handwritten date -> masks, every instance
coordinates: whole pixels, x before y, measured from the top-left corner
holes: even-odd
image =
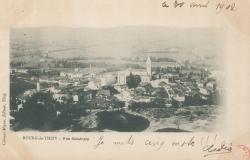
[[[231,3],[224,1],[226,2],[220,2],[213,4],[209,1],[200,2],[196,1],[192,1],[188,2],[181,0],[175,0],[169,1],[171,0],[166,0],[162,2],[161,6],[165,8],[171,8],[169,7],[176,8],[189,8],[193,9],[198,8],[214,8],[217,14],[223,11],[236,11],[236,4],[235,2],[231,2]]]

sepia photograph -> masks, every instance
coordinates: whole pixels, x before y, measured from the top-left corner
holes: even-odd
[[[250,69],[250,21],[246,21],[250,15],[250,3],[240,0],[203,0],[104,0],[14,0],[6,1],[1,1],[0,28],[0,77],[1,81],[0,90],[0,160],[128,160],[170,160],[250,160],[250,96],[249,91]]]
[[[61,132],[215,132],[221,125],[225,108],[223,97],[226,89],[224,83],[225,79],[224,62],[218,55],[224,52],[225,38],[223,33],[219,29],[209,28],[181,28],[154,26],[121,26],[106,28],[85,27],[79,28],[55,27],[11,28],[9,37],[10,41],[10,130],[15,132],[20,131]]]

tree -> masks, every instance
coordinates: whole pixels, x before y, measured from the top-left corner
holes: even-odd
[[[141,81],[141,77],[138,75],[133,75],[131,72],[130,75],[126,77],[126,81],[129,89],[132,88],[136,88],[139,84]]]
[[[71,127],[76,128],[80,126],[78,126],[79,118],[82,116],[86,116],[87,114],[85,110],[80,105],[74,104],[76,105],[70,104],[66,104],[60,107],[63,107],[63,109],[60,113],[59,116],[54,119],[53,118],[52,125],[53,129],[57,130],[58,129],[69,128]]]
[[[160,87],[156,89],[155,93],[156,95],[154,96],[161,98],[167,98],[168,96],[167,92],[166,92],[165,88],[161,87]]]
[[[15,117],[15,120],[20,124],[19,127],[23,128],[30,128],[35,129],[42,130],[47,127],[48,127],[49,122],[56,117],[56,113],[55,104],[56,103],[53,99],[51,94],[49,93],[36,93],[29,98],[26,101],[23,105],[23,109],[20,110]]]
[[[154,92],[154,89],[150,83],[149,83],[143,87],[145,88],[147,95],[148,93],[151,97],[153,90]]]
[[[159,84],[160,87],[163,87],[167,85],[167,83],[163,81],[162,80]]]
[[[163,87],[159,87],[161,88],[157,88],[157,90],[155,92],[155,97],[154,102],[155,106],[160,107],[164,107],[165,105],[166,100],[168,97],[168,95],[166,91]]]
[[[180,128],[180,118],[177,116],[173,117],[175,118],[173,124],[175,124],[177,128],[175,128],[179,130]]]
[[[124,107],[125,106],[125,102],[123,101],[119,101],[118,99],[114,98],[112,100],[111,98],[110,106],[111,104],[112,108],[118,108],[119,109]]]

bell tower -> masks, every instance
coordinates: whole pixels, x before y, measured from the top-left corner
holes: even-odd
[[[152,72],[151,70],[152,66],[150,56],[148,56],[146,63],[146,68],[147,74],[151,76]]]

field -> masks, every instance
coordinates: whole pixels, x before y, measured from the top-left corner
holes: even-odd
[[[15,97],[27,90],[31,89],[35,89],[36,86],[34,86],[36,85],[29,82],[19,78],[13,77],[11,77],[10,86],[10,93],[12,97]]]
[[[141,109],[139,108],[135,110],[131,111],[137,113],[146,117],[150,120],[150,126],[144,131],[155,131],[166,128],[178,128],[184,130],[193,132],[206,131],[212,131],[218,129],[220,125],[222,125],[221,117],[220,117],[222,113],[222,107],[213,105],[209,106],[210,105],[207,105],[203,106],[190,106],[182,108],[145,108]]]

